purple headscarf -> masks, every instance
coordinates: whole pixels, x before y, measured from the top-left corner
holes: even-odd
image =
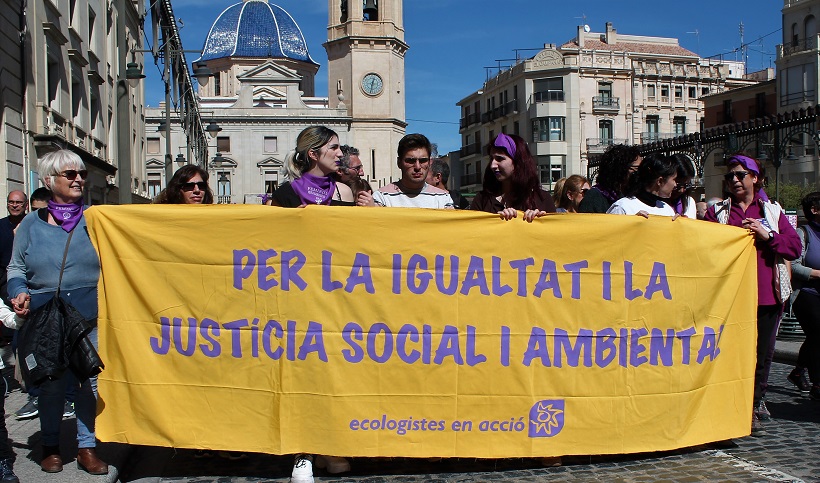
[[[729,166],[736,164],[744,167],[748,171],[753,172],[756,176],[760,177],[760,170],[759,165],[756,160],[747,156],[737,154],[732,156],[726,161],[726,165]],[[769,201],[769,198],[762,187],[757,193],[760,199],[764,201]]]
[[[516,152],[517,152],[515,143],[513,139],[509,136],[501,132],[496,138],[493,145],[496,147],[505,149],[511,158],[515,158]]]

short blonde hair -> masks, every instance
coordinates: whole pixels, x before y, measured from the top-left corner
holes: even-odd
[[[86,170],[85,165],[81,158],[75,153],[69,150],[62,149],[45,154],[38,162],[38,171],[40,180],[50,191],[55,181],[55,176],[59,175],[63,170],[69,169]]]

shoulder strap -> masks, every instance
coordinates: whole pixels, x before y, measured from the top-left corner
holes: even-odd
[[[67,253],[69,248],[70,242],[73,235],[74,230],[72,229],[69,233],[66,243],[62,260],[60,272],[57,289],[56,293],[56,297],[59,297],[60,290],[62,278],[65,266],[65,262],[67,257]]]
[[[731,208],[731,200],[732,199],[728,198],[715,204],[715,215],[719,223],[724,224],[728,224],[729,216]]]

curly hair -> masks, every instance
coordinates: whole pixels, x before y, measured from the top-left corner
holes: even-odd
[[[154,202],[158,204],[184,204],[185,202],[182,193],[182,184],[187,183],[198,174],[204,182],[208,183],[209,177],[208,172],[196,165],[188,164],[177,170],[169,181],[167,186],[157,197]],[[212,204],[214,200],[213,194],[209,184],[204,191],[203,204]]]
[[[495,176],[491,168],[490,162],[484,172],[483,185],[483,192],[494,197],[503,194],[507,196],[511,207],[522,210],[537,209],[537,202],[543,198],[536,163],[530,152],[527,144],[524,139],[516,135],[507,135],[512,139],[515,145],[515,156],[510,156],[506,148],[495,146],[497,136],[485,148],[488,156],[499,152],[512,158],[513,166],[510,189],[508,193],[502,193],[502,186]]]
[[[635,176],[631,177],[625,193],[629,196],[634,196],[638,193],[644,191],[660,178],[666,179],[677,174],[678,164],[674,157],[665,155],[658,153],[653,153],[644,158]]]
[[[605,151],[601,157],[596,179],[596,183],[606,190],[612,191],[621,194],[625,192],[630,176],[630,167],[633,162],[641,156],[639,149],[634,146],[630,146],[622,144],[614,144]]]

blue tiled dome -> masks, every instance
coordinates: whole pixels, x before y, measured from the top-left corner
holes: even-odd
[[[315,64],[309,54],[305,39],[300,28],[287,11],[275,4],[269,4],[267,0],[246,0],[242,3],[234,4],[223,11],[213,24],[205,41],[201,58],[198,60],[205,61],[227,57],[286,58]]]

